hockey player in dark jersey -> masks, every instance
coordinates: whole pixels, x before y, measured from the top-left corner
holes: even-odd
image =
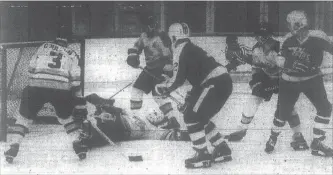
[[[89,105],[95,106],[90,109],[95,109],[95,113],[90,113],[94,111],[89,111],[88,118],[83,122],[83,126],[78,139],[73,142],[73,147],[76,153],[80,159],[85,159],[87,151],[92,148],[102,146],[109,144],[92,125],[99,128],[111,141],[115,142],[131,140],[163,140],[184,141],[188,141],[190,140],[187,132],[175,129],[170,129],[162,130],[157,128],[153,126],[150,127],[143,119],[135,116],[131,116],[125,109],[114,106],[115,100],[105,99],[101,98],[96,94],[91,94],[85,97],[85,98]],[[145,114],[148,115],[160,115],[157,113],[153,113],[151,114]]]
[[[170,76],[169,73],[171,72],[172,64],[172,57],[170,49],[171,43],[170,39],[165,32],[159,31],[155,28],[157,27],[153,17],[149,16],[147,20],[143,20],[143,23],[147,25],[147,32],[142,33],[135,43],[133,48],[128,49],[128,54],[127,63],[134,68],[139,68],[140,64],[140,60],[139,59],[140,55],[144,50],[146,66],[137,79],[134,83],[132,90],[130,104],[131,102],[131,108],[134,116],[140,116],[139,112],[143,104],[142,98],[143,94],[147,94],[151,92],[155,101],[164,115],[164,120],[156,120],[149,118],[149,121],[153,124],[157,126],[159,125],[164,128],[179,128],[180,126],[175,117],[176,115],[170,100],[167,98],[163,98],[157,94],[154,89],[155,85],[160,82],[164,80],[163,74]]]
[[[332,157],[333,155],[333,149],[325,145],[324,142],[326,137],[324,128],[329,128],[329,124],[331,116],[332,106],[328,99],[324,85],[323,78],[320,68],[323,58],[324,51],[328,52],[332,55],[333,51],[333,45],[332,43],[324,32],[317,30],[309,30],[307,17],[305,12],[296,10],[289,13],[287,16],[288,27],[290,31],[285,40],[282,46],[281,55],[276,58],[277,62],[280,67],[283,67],[282,79],[280,81],[280,90],[278,98],[278,109],[279,113],[278,118],[274,124],[270,138],[268,143],[273,142],[271,138],[277,138],[280,132],[282,124],[287,120],[297,101],[302,92],[316,108],[317,114],[314,120],[313,135],[313,139],[310,146],[313,155],[327,156]],[[276,144],[269,144],[273,146]]]
[[[223,136],[219,132],[215,125],[210,119],[219,112],[232,92],[232,80],[226,69],[217,62],[214,58],[210,56],[201,48],[195,45],[190,41],[189,36],[190,31],[186,23],[174,23],[169,28],[169,35],[173,43],[172,52],[173,50],[174,71],[173,76],[169,83],[157,85],[157,92],[164,95],[167,95],[178,88],[183,85],[186,80],[193,86],[186,100],[187,106],[184,112],[184,119],[194,149],[196,153],[193,157],[185,160],[185,165],[187,168],[210,167],[212,161],[216,162],[221,161],[231,161],[231,150]],[[209,153],[206,139],[211,143],[214,148],[213,152]]]
[[[236,60],[241,60],[252,65],[252,79],[249,84],[252,90],[252,93],[245,106],[242,113],[242,117],[241,122],[236,131],[229,136],[229,141],[238,141],[242,139],[246,134],[249,125],[252,121],[257,111],[259,106],[265,101],[269,101],[274,93],[278,93],[279,79],[281,71],[275,62],[275,58],[279,52],[280,43],[272,38],[272,31],[268,23],[261,23],[257,31],[255,32],[257,43],[254,45],[252,50],[246,49],[246,47],[242,47],[242,50],[238,49],[240,51],[227,51],[226,58],[229,60],[235,60],[235,58],[229,58],[233,56],[239,58]],[[289,118],[288,122],[291,128],[294,133],[292,144],[295,150],[299,147],[309,148],[308,147],[305,140],[300,132],[300,122],[299,117],[294,110]],[[276,122],[276,117],[279,111],[277,109],[275,112],[275,118],[273,122]],[[269,152],[273,151],[268,145],[266,151]]]

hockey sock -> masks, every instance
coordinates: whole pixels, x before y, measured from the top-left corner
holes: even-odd
[[[20,144],[25,136],[26,132],[29,129],[23,125],[19,124],[14,124],[8,127],[8,133],[7,131],[8,137],[8,142],[11,146],[11,144],[16,144],[14,143]]]
[[[169,101],[168,103],[166,103],[160,106],[159,108],[164,115],[165,116],[169,118],[172,117],[176,117],[175,112],[173,109],[172,105]]]
[[[314,120],[315,123],[313,129],[313,135],[314,139],[319,139],[324,140],[325,138],[326,131],[325,133],[324,129],[327,128],[330,121],[330,117],[325,117],[317,115]]]
[[[223,141],[227,141],[226,140],[220,133],[217,129],[215,124],[214,123],[210,121],[205,127],[205,131],[206,137],[213,146],[217,146],[223,142]]]
[[[188,131],[189,135],[192,142],[192,145],[194,149],[201,150],[207,148],[207,144],[205,135],[204,126],[200,123],[188,123],[186,124]]]
[[[299,124],[298,126],[292,127],[291,129],[295,135],[295,133],[300,133],[301,132],[301,128]]]
[[[246,116],[243,112],[241,122],[240,128],[241,126],[241,129],[248,129],[249,125],[252,121],[254,117],[255,116],[249,116],[251,117]]]

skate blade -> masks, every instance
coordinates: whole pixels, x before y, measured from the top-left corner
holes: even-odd
[[[233,160],[232,159],[231,155],[227,155],[229,156],[223,156],[215,158],[214,161],[215,163],[226,162]]]
[[[323,152],[319,150],[312,150],[311,154],[315,156],[324,157],[333,157],[332,153],[331,155],[327,154],[326,154]]]
[[[5,158],[6,156],[6,161],[9,163],[13,163],[13,161],[14,157],[12,156],[6,155]]]
[[[191,169],[198,168],[206,168],[211,167],[211,162],[210,160],[207,160],[203,161],[195,163],[191,163],[185,164],[185,167],[188,168],[193,168]]]
[[[82,160],[86,159],[86,153],[82,152],[84,153],[79,153],[78,156],[80,160]]]
[[[297,145],[292,143],[290,144],[292,148],[296,151],[301,151],[309,149],[309,146],[305,144],[301,145]]]

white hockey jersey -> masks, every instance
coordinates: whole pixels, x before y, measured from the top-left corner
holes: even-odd
[[[80,85],[81,78],[80,80],[81,69],[79,65],[79,56],[71,49],[58,45],[54,43],[45,43],[38,48],[37,52],[33,55],[29,65],[29,71],[30,75],[29,84],[31,86],[48,88],[57,89],[68,90],[72,87]]]

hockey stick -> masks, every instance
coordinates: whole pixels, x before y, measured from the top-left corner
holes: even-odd
[[[122,91],[128,87],[132,84],[134,83],[132,82],[128,84],[124,87],[118,91],[110,97],[108,98],[111,99]]]
[[[102,136],[104,140],[108,142],[111,146],[115,146],[115,143],[108,137],[107,137],[105,133],[98,128],[96,119],[93,117],[91,117],[91,120],[89,120],[91,124],[92,127],[98,132],[100,136]]]
[[[159,81],[163,81],[164,80],[154,75],[146,69],[141,66],[138,67],[141,69],[150,76]],[[176,94],[183,98],[185,97],[177,91],[174,91]]]

